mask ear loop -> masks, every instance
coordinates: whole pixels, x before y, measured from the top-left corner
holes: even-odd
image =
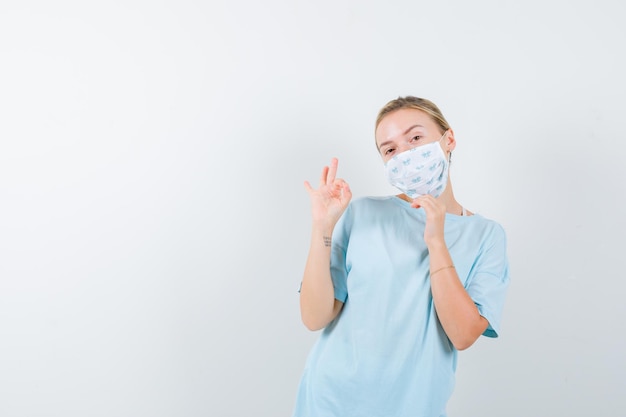
[[[448,157],[448,163],[450,166],[451,162],[452,156],[452,151],[450,151]],[[449,129],[445,131],[441,139],[439,140],[444,139],[444,138],[448,132]]]

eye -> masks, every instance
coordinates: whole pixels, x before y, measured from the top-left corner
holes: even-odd
[[[389,148],[385,150],[384,153],[385,155],[389,155],[390,154],[394,151],[394,148]]]
[[[419,141],[422,137],[418,135],[414,136],[411,139],[412,142]]]

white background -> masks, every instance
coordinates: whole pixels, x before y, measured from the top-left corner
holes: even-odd
[[[624,115],[626,110],[625,7],[621,1],[315,1],[180,1],[36,2],[4,0],[0,12],[0,416],[217,416],[290,416],[306,356],[317,337],[300,323],[297,290],[309,245],[309,204],[302,181],[317,182],[321,168],[335,156],[356,197],[395,193],[386,183],[373,140],[374,115],[387,100],[409,94],[429,98],[439,105],[455,131],[458,144],[451,171],[456,196],[463,205],[501,223],[507,232],[512,276],[500,339],[482,339],[459,357],[457,387],[448,408],[451,417],[625,416],[624,375],[626,342],[624,286]]]

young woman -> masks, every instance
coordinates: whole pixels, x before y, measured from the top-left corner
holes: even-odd
[[[451,153],[456,145],[454,134],[438,107],[429,100],[408,96],[389,101],[380,111],[375,124],[376,145],[384,164],[389,181],[403,193],[394,196],[361,198],[353,201],[348,183],[336,177],[338,162],[335,158],[323,170],[317,190],[305,181],[312,208],[312,237],[300,290],[300,305],[303,323],[311,330],[324,329],[308,358],[297,395],[294,417],[440,417],[446,415],[446,404],[453,390],[458,350],[469,348],[481,335],[497,338],[505,295],[509,280],[505,233],[500,224],[467,210],[455,199],[448,171]]]

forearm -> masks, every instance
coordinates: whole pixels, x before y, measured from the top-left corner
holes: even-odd
[[[455,268],[449,268],[454,264],[444,241],[429,245],[431,290],[437,315],[448,337],[457,349],[462,350],[471,346],[484,331],[488,325],[487,320],[481,316],[475,304],[461,283]]]
[[[317,330],[326,326],[336,315],[334,289],[330,272],[330,258],[332,229],[320,227],[314,227],[311,237],[311,242],[300,291],[300,305],[302,320],[305,326],[311,330]]]

